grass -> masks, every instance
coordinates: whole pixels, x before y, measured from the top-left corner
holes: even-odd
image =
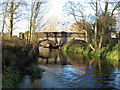
[[[107,59],[120,60],[119,53],[120,55],[119,47],[120,49],[120,42],[114,46],[111,51],[108,52],[106,56]]]
[[[98,49],[95,51],[92,50],[87,44],[88,43],[80,42],[73,41],[68,44],[65,44],[62,46],[62,50],[65,54],[65,52],[69,54],[70,53],[81,55],[86,55],[92,58],[103,59],[110,59],[119,61],[120,59],[120,42],[117,44],[111,42],[111,43],[106,45],[106,47],[99,49]]]

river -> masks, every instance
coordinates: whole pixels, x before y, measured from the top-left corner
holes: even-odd
[[[19,86],[19,88],[113,88],[120,89],[120,63],[118,62],[107,60],[102,60],[90,59],[80,55],[76,55],[70,54],[71,55],[65,54],[63,54],[60,50],[56,49],[52,49],[50,50],[46,48],[42,48],[40,47],[39,49],[40,55],[38,58],[37,62],[37,66],[44,69],[43,75],[41,79],[32,80],[31,81],[30,76],[25,76],[21,82]]]

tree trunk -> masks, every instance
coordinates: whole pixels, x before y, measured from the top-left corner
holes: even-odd
[[[33,20],[32,25],[33,25],[31,31],[31,41],[34,42],[35,38],[35,24]]]
[[[31,41],[32,31],[33,24],[32,20],[33,21],[34,8],[35,2],[32,2],[31,11],[30,22],[29,33],[29,37],[28,41],[32,42]]]
[[[12,37],[13,29],[13,24],[14,26],[13,20],[14,18],[13,17],[14,13],[21,3],[23,1],[21,0],[15,5],[14,4],[14,0],[10,0],[10,5],[9,16],[10,22],[9,20],[10,23],[8,31],[8,37],[11,38]]]
[[[98,16],[98,0],[96,0],[96,19],[95,26],[94,37],[95,49],[97,48],[97,28],[98,30],[97,26]]]
[[[3,35],[5,24],[6,13],[7,13],[8,2],[6,2],[6,4],[3,16],[3,20],[2,31],[2,37]]]
[[[14,6],[13,0],[11,0],[10,3],[10,13],[9,11],[10,24],[8,33],[8,37],[12,38],[10,37],[12,37],[13,25],[13,12],[14,14],[13,9],[13,4]]]
[[[36,23],[37,18],[39,13],[40,7],[40,5],[43,3],[39,2],[33,2],[32,5],[31,10],[31,14],[30,27],[30,41],[34,42],[34,41],[36,38],[35,37]]]
[[[31,41],[31,37],[32,25],[32,17],[30,20],[30,27],[29,32],[28,39],[29,43]]]
[[[85,31],[85,41],[88,42],[89,42],[89,40],[90,36],[89,38],[88,33],[89,32]]]
[[[99,50],[102,46],[103,38],[104,32],[103,34],[104,30],[102,27],[102,32],[101,33],[99,45]]]
[[[108,11],[109,0],[106,0],[105,5],[105,13],[109,12]]]

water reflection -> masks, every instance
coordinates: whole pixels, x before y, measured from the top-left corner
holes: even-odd
[[[39,50],[40,52],[39,58],[38,59],[38,63],[41,64],[56,64],[67,65],[67,58],[64,56],[60,56],[62,55],[60,51],[61,50],[56,49],[52,49],[44,48]]]
[[[32,88],[115,88],[120,89],[120,67],[119,63],[113,63],[113,61],[108,60],[97,60],[95,59],[91,60],[83,56],[79,55],[77,56],[72,54],[72,55],[63,54],[61,51],[56,49],[52,50],[52,49],[50,50],[46,48],[42,49],[41,47],[40,51],[40,55],[38,59],[38,66],[46,70],[43,74],[43,76],[40,81],[39,79],[34,82],[31,83],[34,84],[35,87]]]

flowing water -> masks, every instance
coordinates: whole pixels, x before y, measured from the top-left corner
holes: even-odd
[[[29,76],[25,76],[21,82],[19,86],[19,88],[113,88],[120,89],[120,63],[115,61],[107,60],[100,60],[92,59],[92,60],[81,55],[77,55],[69,54],[71,55],[64,54],[60,51],[56,49],[52,49],[50,50],[46,48],[40,48],[39,51],[40,51],[40,55],[37,61],[38,63],[38,67],[42,68],[46,71],[42,73],[44,74],[43,75],[41,79],[37,79],[33,81],[31,80]]]

